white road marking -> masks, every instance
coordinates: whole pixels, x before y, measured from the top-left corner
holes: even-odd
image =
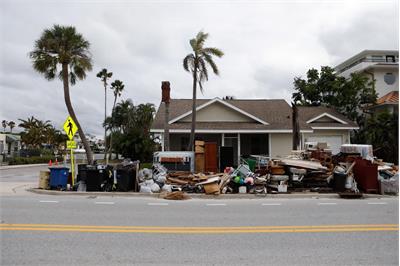
[[[170,204],[167,203],[148,203],[149,206],[166,206]]]
[[[263,203],[262,206],[279,206],[282,204],[280,203]]]
[[[323,203],[318,203],[318,205],[337,205],[337,203],[329,202],[321,202]]]
[[[59,201],[47,200],[41,200],[40,203],[59,203]]]
[[[101,204],[108,205],[112,205],[116,203],[114,202],[95,202],[95,204]]]
[[[206,204],[206,206],[226,206],[226,204],[224,203],[208,203],[210,204]]]
[[[388,203],[384,202],[369,202],[366,204],[373,205],[384,205]]]

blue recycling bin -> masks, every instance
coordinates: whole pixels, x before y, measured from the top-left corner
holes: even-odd
[[[65,189],[67,188],[67,184],[69,172],[69,168],[63,167],[50,167],[50,188],[53,189]]]

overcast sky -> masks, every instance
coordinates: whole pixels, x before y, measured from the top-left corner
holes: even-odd
[[[319,68],[324,65],[334,66],[365,49],[399,49],[399,8],[398,1],[250,1],[42,1],[1,0],[0,5],[1,50],[0,65],[0,88],[1,96],[0,119],[12,120],[25,119],[32,115],[41,120],[49,120],[60,130],[68,114],[64,102],[61,80],[48,81],[33,70],[28,54],[44,29],[49,28],[54,24],[73,25],[90,42],[94,65],[86,80],[78,82],[70,91],[73,105],[81,124],[86,132],[101,136],[103,131],[101,125],[104,114],[104,89],[96,75],[103,67],[114,73],[112,80],[119,79],[126,83],[122,99],[131,98],[135,104],[150,102],[158,106],[161,96],[161,80],[171,81],[171,98],[191,98],[192,88],[191,75],[182,69],[182,60],[190,51],[189,41],[200,29],[211,34],[205,45],[221,48],[225,53],[225,57],[215,60],[221,71],[220,77],[212,77],[204,86],[205,93],[198,98],[211,98],[232,95],[238,98],[282,98],[290,102],[293,78],[304,75],[309,68]],[[108,114],[112,106],[112,91],[108,89]]]

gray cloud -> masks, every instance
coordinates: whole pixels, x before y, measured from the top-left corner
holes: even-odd
[[[364,49],[398,49],[398,6],[396,1],[369,2],[365,1],[294,2],[258,1],[243,2],[239,1],[193,2],[174,1],[163,3],[156,1],[56,1],[2,1],[1,6],[0,92],[1,96],[0,119],[15,120],[33,115],[44,120],[51,120],[55,126],[61,127],[67,115],[63,96],[62,83],[58,80],[48,82],[32,69],[28,54],[43,30],[55,24],[72,25],[90,41],[94,67],[86,79],[71,87],[71,96],[75,110],[85,131],[101,136],[103,131],[101,126],[104,115],[104,89],[95,74],[104,67],[114,73],[113,79],[120,79],[126,84],[122,99],[131,98],[135,104],[149,102],[159,105],[161,80],[170,80],[172,89],[171,96],[175,98],[192,98],[191,76],[182,69],[182,58],[190,52],[189,39],[202,29],[211,34],[207,45],[221,48],[226,55],[216,61],[221,71],[221,77],[211,76],[205,87],[204,95],[199,94],[201,99],[233,95],[239,98],[283,98],[290,102],[293,77],[304,75],[309,68],[335,64]],[[110,113],[113,99],[111,89],[108,93],[108,113]]]

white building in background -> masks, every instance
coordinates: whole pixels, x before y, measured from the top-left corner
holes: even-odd
[[[7,157],[12,157],[17,154],[21,148],[21,139],[20,135],[16,134],[8,133],[0,133],[0,162],[1,162]]]
[[[370,111],[377,112],[388,111],[391,113],[398,113],[399,71],[399,54],[398,50],[364,50],[335,67],[336,73],[348,79],[352,73],[363,73],[372,80],[375,80],[375,89],[378,95],[376,105],[370,107]]]

